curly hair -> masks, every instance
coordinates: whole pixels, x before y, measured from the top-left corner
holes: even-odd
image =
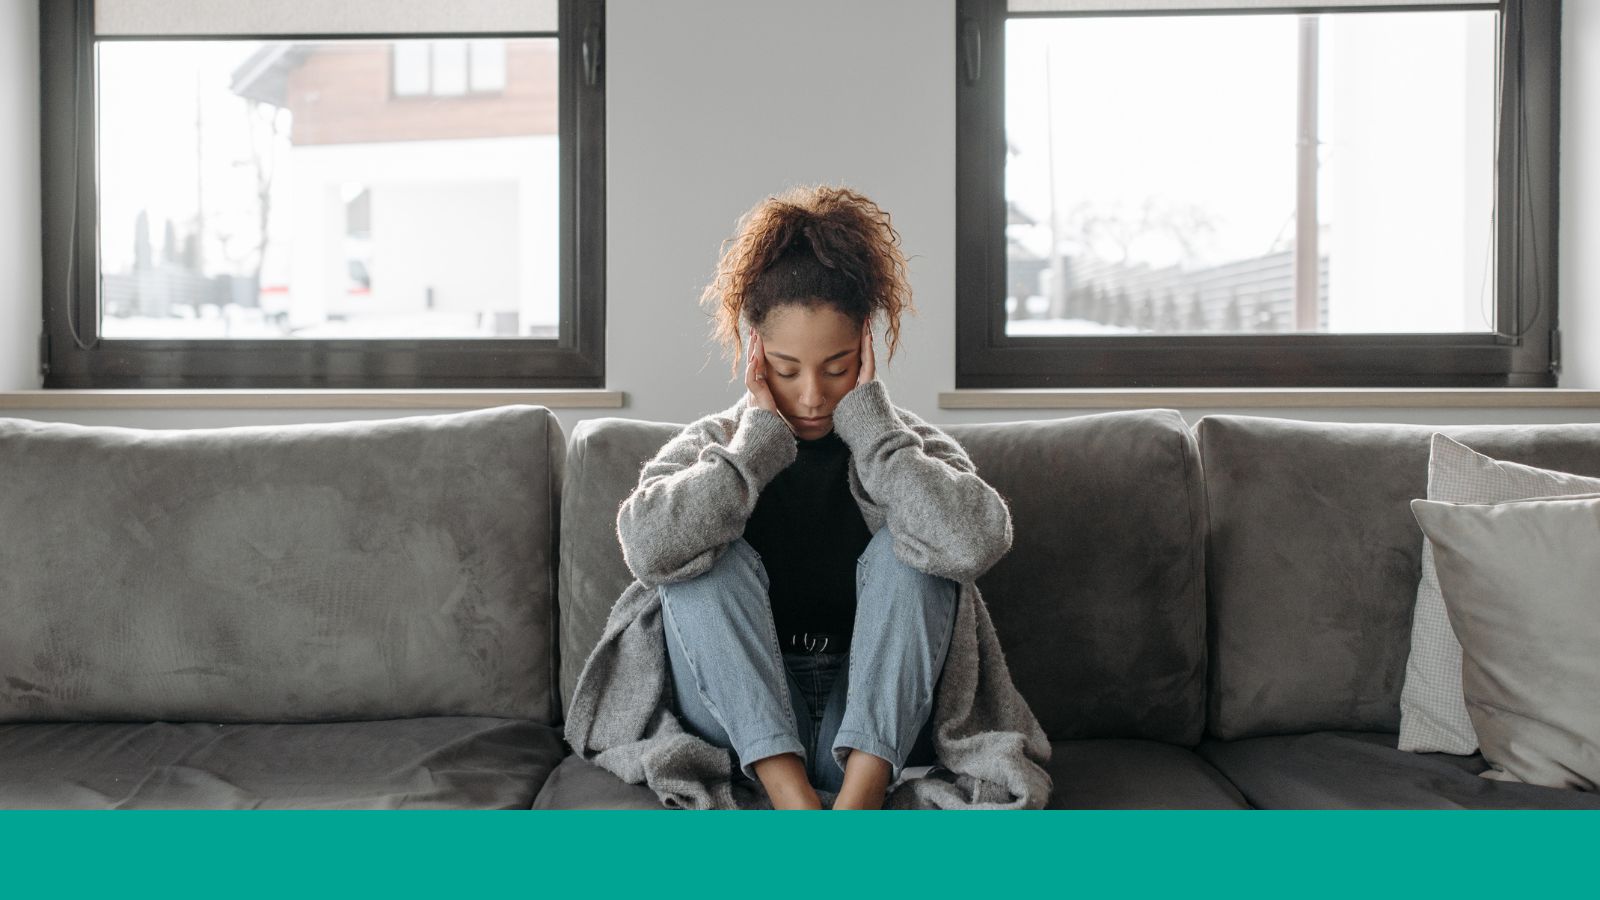
[[[886,343],[890,360],[898,346],[901,314],[914,311],[901,241],[886,212],[862,194],[843,187],[813,186],[793,188],[758,204],[740,218],[735,236],[725,241],[715,277],[706,287],[700,303],[712,307],[713,337],[726,350],[732,350],[734,379],[739,378],[739,362],[744,353],[741,322],[759,330],[773,312],[787,305],[827,305],[863,326],[881,311],[885,321]]]

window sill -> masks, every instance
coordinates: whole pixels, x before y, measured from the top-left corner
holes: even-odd
[[[1117,409],[1140,408],[1397,408],[1600,408],[1600,390],[1537,388],[1508,388],[1504,389],[1452,388],[1134,388],[1126,389],[1054,389],[960,390],[939,392],[939,409]]]
[[[0,391],[0,409],[332,409],[336,408],[391,409],[472,409],[514,404],[528,404],[556,408],[623,408],[626,393],[614,390],[438,389],[424,390],[392,389],[346,390],[293,389],[137,390],[61,390]]]

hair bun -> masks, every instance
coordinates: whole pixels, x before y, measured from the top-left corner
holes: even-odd
[[[846,187],[796,187],[758,204],[741,217],[736,235],[725,243],[716,276],[702,294],[702,304],[715,305],[716,338],[734,352],[734,372],[742,352],[741,321],[758,327],[772,311],[787,304],[825,302],[858,322],[869,322],[881,310],[885,321],[887,350],[891,359],[897,345],[900,313],[912,307],[904,253],[887,213],[865,196]]]

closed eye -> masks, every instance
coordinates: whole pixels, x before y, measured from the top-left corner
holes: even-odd
[[[826,372],[825,374],[834,377],[839,377],[848,374],[848,370],[837,372]],[[792,378],[797,377],[798,373],[778,373],[781,378]]]

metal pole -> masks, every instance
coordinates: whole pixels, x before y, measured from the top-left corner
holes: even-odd
[[[1054,129],[1053,84],[1050,47],[1047,43],[1045,50],[1045,113],[1046,121],[1048,190],[1049,194],[1050,240],[1049,264],[1051,275],[1051,286],[1049,308],[1049,317],[1059,319],[1066,317],[1065,300],[1064,267],[1059,246],[1059,225],[1056,177],[1056,161],[1054,153]]]
[[[201,68],[197,68],[195,76],[195,139],[196,212],[195,225],[196,229],[195,238],[196,250],[194,260],[196,274],[204,274],[205,240],[205,222],[204,199],[203,102],[204,88]],[[197,313],[199,304],[195,306]]]
[[[1314,14],[1299,17],[1299,42],[1296,189],[1296,228],[1294,246],[1294,331],[1317,331],[1319,327],[1320,286],[1318,192],[1318,91],[1319,17]]]

